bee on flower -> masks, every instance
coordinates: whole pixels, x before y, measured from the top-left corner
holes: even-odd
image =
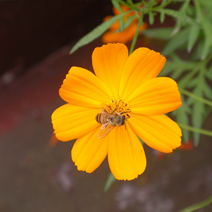
[[[182,104],[178,87],[176,82],[170,78],[166,77],[157,77],[164,65],[166,60],[161,54],[147,48],[137,48],[129,57],[127,47],[123,44],[118,43],[114,44],[108,44],[94,49],[92,56],[92,62],[94,71],[96,75],[85,69],[78,67],[72,67],[66,77],[59,91],[60,97],[68,103],[56,109],[52,115],[52,121],[55,134],[58,140],[67,141],[77,139],[72,149],[71,154],[73,160],[78,169],[90,173],[99,167],[103,160],[108,156],[108,161],[111,171],[116,179],[121,180],[131,180],[136,178],[143,173],[146,167],[146,158],[144,150],[139,138],[140,138],[149,146],[161,152],[168,153],[181,145],[181,130],[176,123],[164,114],[179,108]]]

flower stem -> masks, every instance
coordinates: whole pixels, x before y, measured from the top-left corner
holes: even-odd
[[[179,90],[181,93],[193,98],[197,100],[198,101],[199,101],[212,107],[212,101],[207,100],[190,92],[181,88],[179,88]]]
[[[205,200],[190,206],[184,209],[179,211],[180,212],[191,212],[204,207],[210,204],[211,202],[212,204],[212,196],[209,197],[209,198]]]
[[[212,136],[212,131],[206,130],[201,129],[192,127],[188,125],[183,125],[185,124],[178,123],[179,126],[184,129],[195,132],[209,136]]]
[[[142,13],[139,17],[137,28],[132,42],[129,54],[130,55],[133,51],[135,47],[135,46],[138,36],[140,29],[141,24],[143,20],[143,16]]]

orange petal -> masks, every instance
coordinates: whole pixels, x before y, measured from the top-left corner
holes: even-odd
[[[119,26],[112,28],[102,36],[102,42],[105,43],[119,42],[127,44],[126,43],[133,39],[135,33],[137,28],[137,22],[133,22],[126,28],[125,28],[123,32],[114,33],[119,27]],[[146,28],[146,23],[143,28],[143,26],[140,27],[140,32]]]
[[[115,44],[110,44],[104,45],[101,47],[96,47],[92,55],[92,59],[93,67],[97,77],[104,82],[104,83],[111,91],[113,97],[113,101],[118,99],[118,92],[120,79],[123,69],[125,63],[128,57],[128,51],[127,47],[123,44],[119,43]]]
[[[146,167],[146,159],[143,147],[135,133],[134,133],[131,128],[128,124],[125,126],[117,127],[108,135],[109,139],[108,154],[108,158],[109,164],[111,171],[116,179],[121,180],[132,180],[138,177],[138,175],[142,174],[144,171]]]
[[[59,91],[60,96],[67,102],[74,105],[99,108],[99,104],[106,103],[111,100],[110,96],[111,96],[110,92],[106,87],[102,81],[100,80],[93,74],[89,71],[85,69],[77,67],[72,67],[66,77],[60,90]]]
[[[171,78],[163,77],[159,77],[150,80],[138,87],[134,92],[127,100],[130,106],[132,113],[140,114],[145,115],[157,115],[169,112],[174,110],[178,108],[182,105],[180,94],[178,90],[177,83],[173,80]]]
[[[176,122],[175,122],[165,115],[149,116],[145,116],[134,114],[132,114],[132,117],[128,119],[129,124],[137,135],[149,146],[161,152],[166,152],[164,153],[172,152],[172,150],[180,146],[181,144],[181,138],[182,134],[180,129]]]
[[[78,170],[83,171],[90,173],[97,169],[102,162],[105,158],[107,154],[108,150],[108,139],[107,135],[106,137],[102,139],[98,139],[97,136],[99,127],[95,129],[86,135],[80,138],[78,138],[73,147],[71,152],[72,158],[76,165]]]
[[[96,109],[83,107],[76,106],[68,104],[66,104],[56,109],[52,115],[52,119],[53,127],[55,131],[53,132],[55,133],[57,138],[62,141],[67,141],[75,139],[84,135],[95,129],[95,128],[99,126],[100,125],[96,122],[95,117],[101,110],[100,109]]]
[[[156,77],[159,74],[163,67],[165,63],[166,59],[161,54],[147,48],[142,47],[135,50],[129,57],[126,63],[125,64],[121,80],[120,87],[120,96],[121,96],[125,99],[130,95],[142,84],[151,79]]]

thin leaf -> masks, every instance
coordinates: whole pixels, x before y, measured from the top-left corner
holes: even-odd
[[[165,14],[166,13],[162,12],[160,14],[160,22],[163,23],[165,19]]]
[[[107,192],[109,188],[110,188],[114,181],[115,183],[116,179],[113,175],[114,174],[110,173],[107,180],[104,188],[104,192]]]
[[[177,11],[176,10],[166,9],[160,9],[159,12],[163,12],[162,11],[167,15],[171,16],[178,19],[183,22],[186,23],[190,24],[195,25],[198,27],[201,27],[201,25],[195,20],[191,18],[185,14]]]
[[[203,10],[200,5],[199,2],[200,1],[194,1],[197,13],[197,17],[200,22],[201,22],[203,30],[205,36],[204,45],[203,43],[203,48],[201,56],[201,59],[204,60],[208,54],[212,45],[212,28],[210,20],[207,17],[203,12]]]
[[[149,13],[149,22],[151,26],[154,22],[154,13],[150,12]]]
[[[70,52],[70,54],[71,54],[77,50],[79,48],[91,42],[100,36],[106,31],[110,28],[111,25],[122,18],[131,11],[126,11],[128,12],[123,12],[122,14],[115,16],[108,20],[109,21],[104,22],[100,25],[94,29],[82,38],[73,46]]]
[[[186,87],[189,81],[193,78],[197,71],[195,70],[193,70],[188,73],[188,74],[178,81],[178,86],[182,89]]]
[[[204,86],[204,90],[203,91],[205,95],[208,99],[212,99],[212,90],[210,86],[209,87],[207,83],[205,80]]]
[[[166,40],[170,39],[171,31],[172,33],[173,28],[155,28],[153,29],[147,29],[141,32],[145,35],[152,38]]]
[[[136,16],[135,14],[134,16],[132,16],[128,17],[128,19],[124,24],[124,29],[128,27],[134,20]],[[116,33],[120,32],[120,29],[119,29],[114,32]]]
[[[190,59],[193,60],[197,60],[201,58],[201,54],[203,49],[204,41],[203,39],[199,39],[193,53],[192,54]]]
[[[194,25],[192,25],[190,30],[188,42],[187,51],[190,52],[194,45],[197,40],[198,37],[200,32],[200,28]]]
[[[210,37],[207,36],[205,39],[202,52],[201,57],[202,60],[204,60],[208,54],[212,43]]]
[[[199,128],[199,130],[202,126],[203,122],[203,116],[205,112],[205,108],[203,103],[201,102],[196,102],[193,107],[192,120],[192,124],[195,128]],[[199,142],[200,134],[199,132],[194,132],[194,145],[197,146]]]
[[[163,0],[161,4],[162,7],[166,4],[167,0]]]
[[[123,11],[119,3],[119,1],[115,0],[111,0],[112,3],[114,7],[120,11],[120,12],[124,12]]]
[[[173,115],[176,116],[176,121],[179,123],[181,123],[185,125],[189,125],[189,120],[188,115],[190,111],[190,108],[187,106],[185,100],[184,102],[184,98],[182,94],[181,96],[182,102],[183,103],[181,107],[174,111],[173,110]],[[182,138],[184,143],[188,143],[189,137],[189,131],[186,129],[182,129]]]
[[[171,75],[173,79],[178,79],[185,70],[184,71],[183,67],[177,67],[179,68],[175,68],[175,69],[172,74],[173,75]]]
[[[197,86],[198,82],[198,78],[195,78],[190,81],[189,82],[186,87],[189,88],[193,88]]]
[[[130,4],[133,4],[132,0],[128,0],[126,1]]]
[[[210,71],[206,73],[206,77],[211,80],[212,80],[212,68]]]
[[[179,18],[177,18],[176,23],[176,24],[173,31],[172,36],[176,34],[181,28],[181,27],[186,25],[186,22],[183,20]],[[185,13],[187,13],[187,9],[189,5],[190,0],[185,0],[182,2],[184,2],[178,11],[180,14],[188,15]]]
[[[120,31],[123,32],[124,30],[124,18],[121,18],[119,21],[120,27]]]
[[[161,77],[162,76],[166,76],[173,71],[174,67],[173,66],[173,62],[172,62],[168,60],[167,60],[164,67],[163,68],[159,75]]]
[[[142,145],[144,144],[143,140],[139,137],[138,137]]]
[[[178,33],[179,34],[174,35],[172,39],[169,41],[165,47],[162,52],[162,55],[166,56],[168,55],[178,48],[188,40],[189,29],[187,28],[182,30]]]

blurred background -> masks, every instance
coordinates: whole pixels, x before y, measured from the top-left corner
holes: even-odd
[[[132,182],[116,181],[106,194],[103,190],[109,171],[107,160],[92,174],[77,171],[71,159],[70,152],[74,141],[57,143],[52,135],[53,131],[51,121],[51,115],[53,111],[64,103],[58,95],[58,91],[66,74],[71,66],[79,66],[92,71],[91,55],[94,48],[103,45],[100,38],[69,56],[70,50],[77,40],[101,23],[104,17],[112,13],[112,4],[108,1],[87,1],[58,1],[28,2],[22,1],[16,2],[10,1],[0,2],[0,129],[0,212],[56,212],[60,211],[77,212],[115,212],[119,211],[132,212],[142,211],[147,212],[175,212],[189,205],[205,199],[212,193],[212,153],[211,137],[201,136],[199,147],[192,148],[192,140],[188,145],[177,150],[173,153],[164,155],[145,146],[148,164],[145,173]],[[159,52],[161,43],[154,42],[141,35],[136,46],[146,46]],[[210,115],[204,125],[212,126],[212,118]],[[212,211],[211,205],[198,211],[208,212]],[[173,24],[172,19],[166,19],[164,26]],[[157,22],[151,27],[157,27]]]

